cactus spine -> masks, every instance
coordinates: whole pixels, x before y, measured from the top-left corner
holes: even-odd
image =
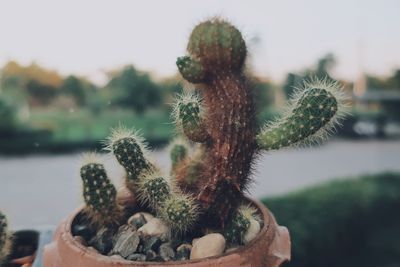
[[[315,80],[308,83],[297,93],[291,103],[291,110],[280,120],[273,124],[263,127],[261,132],[257,132],[253,97],[243,70],[247,52],[246,45],[239,30],[228,22],[218,18],[214,18],[201,23],[195,27],[190,36],[186,55],[177,59],[177,66],[183,78],[194,84],[201,94],[201,98],[196,94],[190,95],[186,94],[179,98],[175,106],[175,117],[178,124],[189,140],[200,143],[201,161],[196,163],[197,168],[193,169],[193,161],[184,161],[178,164],[175,173],[176,181],[182,190],[195,196],[205,214],[203,222],[211,222],[223,226],[231,214],[236,222],[236,227],[226,226],[239,233],[246,228],[246,220],[238,213],[232,214],[242,200],[243,191],[248,187],[250,171],[255,154],[261,150],[269,150],[316,140],[330,131],[341,117],[342,100],[338,84],[333,82]],[[189,186],[187,177],[189,173],[195,182]]]
[[[109,179],[104,167],[100,162],[97,155],[93,153],[84,155],[85,164],[81,167],[80,172],[83,184],[83,197],[86,204],[86,210],[92,223],[96,225],[103,225],[107,226],[112,225],[117,225],[122,217],[122,212],[116,201],[116,189]]]
[[[6,216],[1,212],[0,213],[0,264],[6,259],[10,251],[11,243],[11,236],[8,231],[8,225]]]

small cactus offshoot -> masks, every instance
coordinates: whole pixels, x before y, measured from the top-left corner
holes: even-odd
[[[5,260],[8,255],[10,251],[11,243],[11,237],[9,232],[8,231],[8,225],[6,216],[1,212],[0,213],[0,264]]]
[[[136,132],[127,129],[123,127],[118,127],[112,131],[111,135],[107,141],[107,150],[111,151],[115,156],[119,163],[125,168],[127,175],[125,183],[126,183],[127,188],[134,192],[137,183],[141,175],[145,175],[147,171],[150,171],[154,169],[153,165],[146,159],[147,150],[147,146],[144,142],[142,137]]]
[[[171,186],[166,179],[157,173],[149,173],[140,180],[137,185],[138,197],[143,203],[148,203],[156,211],[171,195]]]
[[[198,219],[199,214],[198,209],[193,200],[190,196],[178,194],[180,193],[173,194],[169,199],[168,198],[162,207],[161,214],[162,219],[173,229],[177,232],[184,233],[193,228]]]
[[[121,210],[116,201],[116,189],[109,179],[104,167],[100,162],[97,155],[93,153],[84,155],[85,164],[81,167],[80,172],[83,184],[83,197],[86,204],[87,212],[93,224],[108,225],[118,224],[122,216]]]
[[[251,225],[251,220],[258,220],[257,212],[254,208],[246,206],[240,206],[237,211],[233,214],[231,219],[227,226],[225,227],[224,231],[224,235],[228,242],[233,245],[238,244],[243,244],[245,241],[245,237]]]
[[[170,152],[170,157],[172,165],[171,168],[171,173],[174,173],[176,168],[179,163],[188,157],[189,149],[188,143],[184,140],[180,138],[176,138],[172,143],[169,150]]]

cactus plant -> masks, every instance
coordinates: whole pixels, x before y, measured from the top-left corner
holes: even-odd
[[[182,77],[199,89],[201,97],[196,93],[192,95],[186,93],[178,99],[174,109],[175,119],[182,131],[191,141],[200,143],[202,151],[202,161],[194,174],[192,161],[182,161],[175,174],[178,185],[188,193],[194,195],[209,221],[222,226],[240,203],[245,189],[249,185],[251,169],[256,153],[262,150],[270,150],[292,145],[313,141],[326,135],[341,118],[342,100],[339,83],[315,80],[304,84],[304,88],[299,89],[291,102],[288,114],[272,124],[268,124],[259,131],[255,119],[255,107],[251,90],[243,69],[247,51],[245,42],[239,30],[225,20],[215,18],[201,23],[195,27],[191,34],[187,48],[188,55],[177,59],[177,65]],[[191,176],[196,176],[196,187],[188,186],[187,178],[190,169]]]
[[[118,225],[122,217],[122,209],[117,205],[116,198],[116,189],[109,179],[105,170],[104,166],[99,159],[99,157],[94,153],[89,153],[84,156],[84,163],[80,170],[80,174],[83,184],[83,197],[86,204],[86,212],[91,222],[96,225],[109,226]]]
[[[195,27],[191,34],[187,48],[188,54],[177,59],[177,66],[183,78],[195,86],[195,92],[185,93],[178,97],[174,106],[173,115],[178,128],[187,139],[196,144],[194,153],[190,154],[188,142],[180,138],[176,139],[170,147],[170,155],[172,163],[171,177],[165,176],[149,158],[146,145],[138,132],[121,127],[113,130],[106,143],[109,150],[125,170],[125,185],[138,200],[139,208],[149,209],[172,229],[174,233],[195,233],[194,226],[199,225],[203,228],[218,229],[225,237],[230,245],[245,244],[259,232],[260,225],[256,210],[245,205],[244,193],[249,185],[251,172],[256,155],[263,151],[274,150],[289,146],[295,146],[321,140],[333,131],[343,117],[344,100],[339,84],[326,79],[322,80],[315,79],[305,82],[303,87],[298,89],[290,103],[284,116],[274,122],[261,127],[256,122],[256,110],[252,92],[244,68],[247,51],[245,42],[239,30],[225,20],[214,18],[201,23]],[[115,189],[108,179],[103,165],[92,158],[81,169],[86,204],[94,219],[102,224],[112,223],[121,218],[120,210],[115,200]]]
[[[141,206],[148,206],[166,222],[171,228],[174,233],[181,233],[190,229],[197,220],[198,215],[197,210],[197,206],[190,195],[183,195],[180,191],[170,179],[160,174],[157,167],[148,159],[148,153],[142,137],[136,132],[122,127],[118,127],[112,131],[111,135],[107,142],[107,149],[115,155],[118,161],[125,169],[127,173],[125,182],[127,187],[139,199]],[[176,156],[176,162],[180,157],[182,160],[182,151],[187,148],[182,141],[172,147],[183,146],[178,153],[181,154]]]
[[[0,264],[5,260],[8,255],[10,251],[11,243],[11,237],[9,232],[8,231],[8,225],[6,216],[1,212],[0,213]]]

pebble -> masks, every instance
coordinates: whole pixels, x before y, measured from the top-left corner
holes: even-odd
[[[141,251],[145,253],[149,250],[157,251],[159,248],[162,242],[160,238],[156,236],[152,237],[153,236],[142,237],[143,248],[142,246]]]
[[[135,253],[130,255],[125,259],[132,261],[138,261],[142,262],[146,261],[146,255],[139,253]]]
[[[176,250],[176,255],[175,259],[178,260],[188,260],[190,258],[191,248],[192,250],[192,245],[188,244],[181,244]]]
[[[146,219],[144,223],[148,222],[154,218],[156,218],[153,215],[147,212],[138,212],[131,216],[128,220],[128,224],[131,224],[132,222],[132,221],[141,219],[142,218]]]
[[[257,236],[260,231],[261,227],[260,223],[256,220],[254,218],[250,218],[250,225],[248,229],[243,238],[244,245],[245,244],[247,244]]]
[[[112,230],[102,227],[96,234],[88,243],[88,244],[92,246],[96,249],[102,254],[106,255],[112,248],[112,244],[113,234]]]
[[[114,259],[124,260],[124,258],[122,256],[118,255],[111,255],[113,256],[109,256]]]
[[[144,216],[145,215],[143,215],[139,213],[139,216],[133,217],[135,216],[131,216],[128,220],[127,224],[136,229],[138,229],[143,226],[147,222]]]
[[[88,249],[87,250],[91,251],[95,253],[99,253],[99,251],[94,248],[95,247],[90,246],[86,248]]]
[[[72,231],[73,235],[77,236],[81,236],[82,237],[86,240],[90,239],[90,237],[94,234],[92,230],[86,225],[80,224],[74,224],[72,228]]]
[[[163,260],[164,261],[170,261],[174,259],[175,257],[175,253],[170,244],[168,243],[163,243],[159,248],[159,255]]]
[[[146,261],[155,261],[157,257],[157,253],[152,250],[148,250],[146,253]]]
[[[118,237],[113,248],[111,253],[120,255],[124,258],[125,258],[132,254],[136,252],[137,249],[140,242],[140,237],[138,232],[133,230],[131,229],[133,228],[124,228],[124,231],[120,232]]]
[[[170,230],[161,220],[157,218],[153,218],[144,225],[138,229],[138,232],[143,233],[144,236],[157,236],[163,239],[165,236],[169,235]]]
[[[214,256],[220,255],[224,252],[226,244],[225,238],[220,234],[218,233],[213,233],[204,236],[199,239],[195,242],[194,241],[193,246],[190,255],[190,259],[197,259]]]

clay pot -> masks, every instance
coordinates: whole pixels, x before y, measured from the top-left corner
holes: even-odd
[[[44,267],[149,267],[158,267],[162,266],[177,267],[211,267],[215,266],[224,267],[278,267],[285,261],[290,260],[291,245],[290,240],[289,233],[286,227],[278,226],[274,217],[267,208],[257,201],[252,201],[255,206],[261,211],[264,221],[264,225],[258,236],[245,246],[219,256],[195,260],[159,263],[153,262],[135,262],[116,259],[101,255],[94,252],[81,244],[74,239],[71,233],[71,225],[75,217],[81,211],[78,210],[60,224],[54,236],[54,241],[45,247],[44,254]]]

